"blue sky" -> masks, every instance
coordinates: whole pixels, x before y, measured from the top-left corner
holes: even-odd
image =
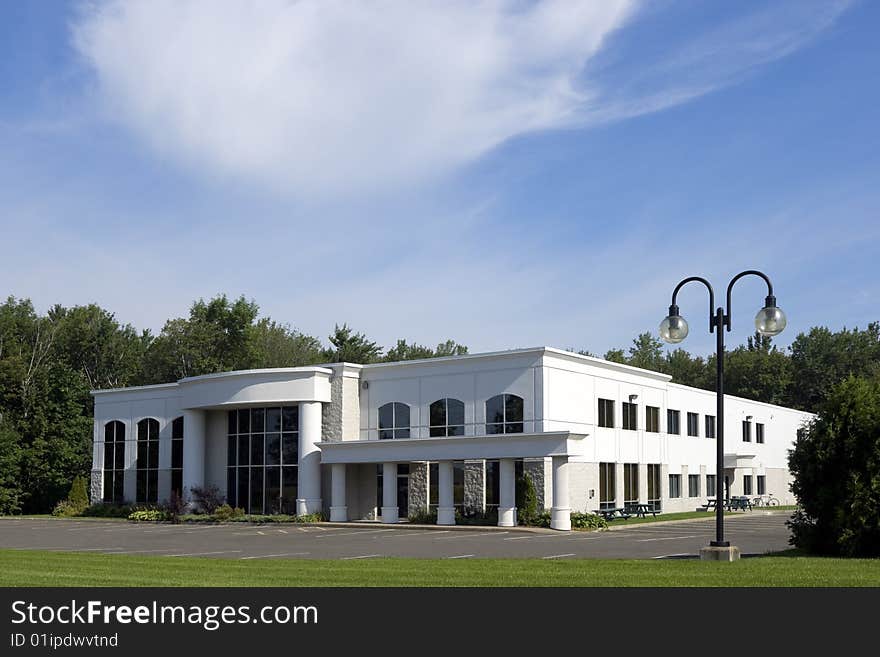
[[[271,0],[255,3],[153,2],[3,3],[0,7],[0,224],[4,238],[0,293],[31,298],[42,312],[51,305],[96,302],[138,327],[159,331],[166,318],[185,315],[192,300],[222,292],[254,298],[265,314],[322,338],[343,321],[387,345],[402,337],[431,345],[451,337],[479,351],[545,344],[603,352],[657,327],[675,284],[686,275],[704,275],[721,288],[741,269],[759,268],[770,274],[790,322],[781,344],[813,325],[861,327],[877,319],[880,187],[878,4],[869,2],[542,2],[345,3]],[[730,345],[744,341],[765,293],[757,278],[737,285]],[[704,327],[706,293],[694,286],[679,298],[693,333],[683,346],[698,354],[714,346]]]

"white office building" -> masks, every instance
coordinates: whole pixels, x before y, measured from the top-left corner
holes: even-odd
[[[410,515],[436,510],[438,524],[454,524],[456,514],[497,510],[499,526],[516,523],[515,480],[527,472],[535,486],[539,506],[551,511],[552,528],[570,529],[570,513],[644,502],[664,512],[694,510],[714,496],[716,476],[721,475],[730,496],[774,494],[783,504],[793,504],[786,456],[809,413],[729,396],[725,400],[724,470],[716,473],[716,394],[672,383],[667,375],[545,347],[491,353],[367,365],[340,363],[317,366],[228,372],[188,378],[166,384],[96,391],[91,494],[93,501],[145,503],[162,502],[176,489],[186,500],[194,486],[217,486],[230,504],[254,513],[324,513],[331,521],[368,520],[395,522]]]

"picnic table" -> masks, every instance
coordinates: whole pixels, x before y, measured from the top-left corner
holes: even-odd
[[[751,500],[747,497],[743,496],[735,496],[723,502],[724,508],[729,511],[736,510],[751,510],[752,508]],[[716,508],[716,498],[708,498],[705,504],[706,511],[712,510]]]
[[[656,518],[657,510],[653,504],[641,503],[636,503],[624,506],[627,513],[643,518],[649,513]]]
[[[596,510],[595,513],[604,517],[607,522],[616,518],[628,519],[631,515],[626,508],[618,507],[613,508],[604,508]]]

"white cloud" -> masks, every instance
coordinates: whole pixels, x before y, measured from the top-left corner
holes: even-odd
[[[361,3],[324,0],[237,2],[151,0],[122,2],[114,0],[86,6],[74,29],[75,45],[94,70],[111,114],[159,150],[199,171],[225,179],[244,178],[302,196],[388,187],[440,174],[476,158],[517,134],[569,125],[594,92],[575,82],[587,61],[597,53],[606,38],[633,16],[635,0],[606,0],[594,3],[566,0],[543,2],[448,0],[421,2],[392,1]]]

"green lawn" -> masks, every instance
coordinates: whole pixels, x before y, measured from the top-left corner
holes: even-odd
[[[626,520],[617,519],[608,522],[609,527],[618,527],[633,524],[637,524],[667,521],[672,521],[688,519],[712,519],[716,516],[714,510],[710,512],[703,511],[683,512],[659,514],[656,516],[648,516],[644,518],[632,517]],[[768,511],[793,511],[797,508],[794,506],[784,506],[782,507],[770,507],[758,509],[757,508],[752,511],[738,511],[724,512],[724,517],[739,516],[746,514],[762,513]]]
[[[0,586],[435,586],[865,586],[880,587],[880,560],[851,560],[780,556],[745,559],[733,564],[680,560],[523,560],[490,559],[456,560],[385,559],[347,561],[311,560],[232,560],[201,558],[177,558],[34,551],[0,550]]]

